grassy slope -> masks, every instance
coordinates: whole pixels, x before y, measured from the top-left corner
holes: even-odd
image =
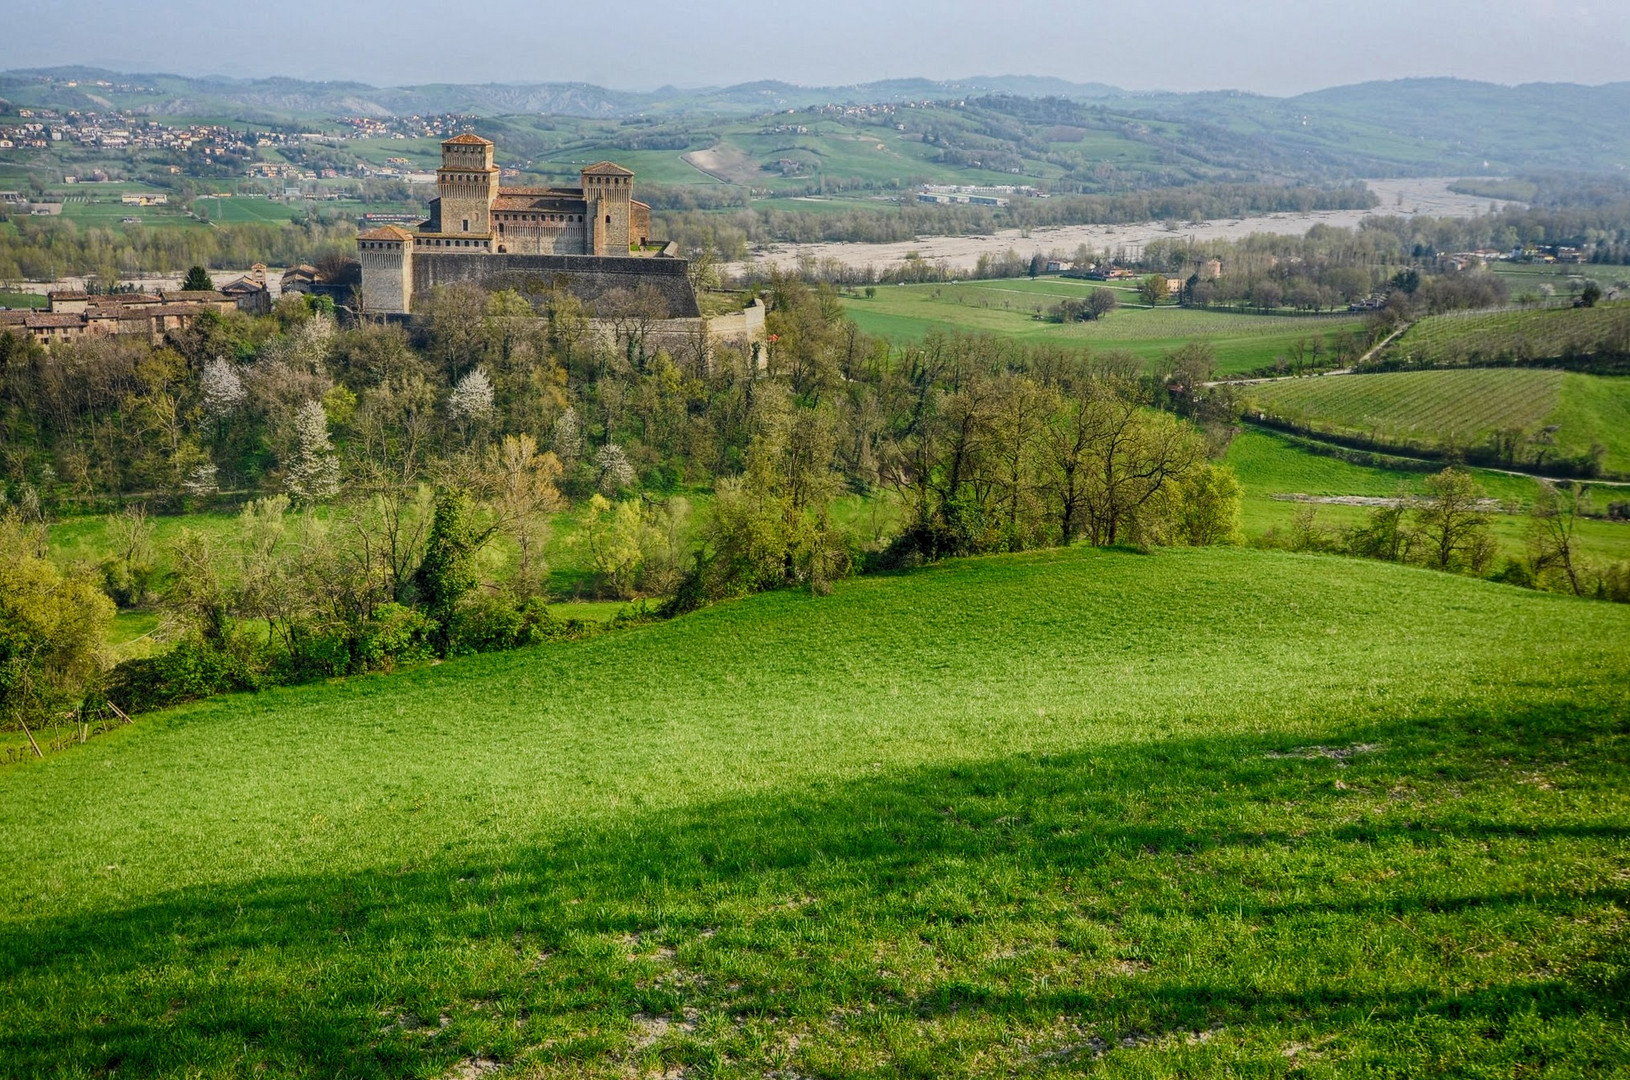
[[[1226,550],[1136,554],[1075,551],[958,562],[911,575],[844,582],[830,599],[777,593],[610,638],[457,662],[392,677],[216,701],[153,717],[57,757],[0,772],[0,1073],[78,1076],[116,1066],[120,1075],[437,1076],[481,1053],[529,1075],[612,1076],[678,1066],[712,1076],[1210,1075],[1510,1074],[1524,1062],[1559,1076],[1627,1069],[1625,727],[1630,611],[1380,564]],[[1344,765],[1305,747],[1358,747]]]
[[[1084,295],[1099,284],[1056,278],[910,286],[880,286],[874,298],[845,300],[845,312],[865,331],[901,340],[918,340],[928,332],[952,327],[966,331],[994,333],[1029,341],[1084,345],[1100,350],[1125,349],[1149,360],[1196,340],[1210,343],[1217,351],[1220,371],[1226,374],[1254,370],[1286,355],[1298,340],[1357,328],[1359,324],[1344,316],[1310,318],[1237,314],[1170,307],[1157,308],[1125,307],[1098,321],[1065,325],[1038,320],[1033,316],[1054,306],[1062,299]],[[1137,304],[1135,291],[1118,290],[1122,304]]]
[[[1269,412],[1324,431],[1379,437],[1397,445],[1434,446],[1451,437],[1463,444],[1482,443],[1492,431],[1513,427],[1534,430],[1555,424],[1558,452],[1570,455],[1582,453],[1597,441],[1607,448],[1606,470],[1615,473],[1630,471],[1630,379],[1521,368],[1476,368],[1397,372],[1283,381],[1246,387],[1248,400]]]

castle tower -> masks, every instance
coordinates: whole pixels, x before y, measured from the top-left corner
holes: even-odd
[[[589,222],[589,253],[598,256],[628,256],[631,237],[632,186],[634,173],[611,162],[600,162],[581,171],[583,197],[588,206]]]
[[[495,165],[493,142],[466,132],[442,143],[442,165],[437,174],[441,232],[448,234],[467,234],[473,237],[489,236],[492,230],[491,211],[498,197],[500,172]]]
[[[362,269],[361,313],[368,315],[404,314],[410,311],[413,285],[413,234],[392,224],[358,235],[358,256]]]

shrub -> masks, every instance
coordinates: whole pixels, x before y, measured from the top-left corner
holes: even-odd
[[[227,692],[258,689],[266,682],[250,656],[217,647],[195,633],[184,638],[168,651],[158,656],[124,661],[114,668],[107,680],[107,697],[127,712],[147,711]]]

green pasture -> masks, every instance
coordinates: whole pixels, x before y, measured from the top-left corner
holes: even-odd
[[[48,304],[48,299],[45,295],[33,293],[20,293],[0,291],[0,307],[13,309],[24,308],[45,308]]]
[[[0,1073],[13,1076],[515,1077],[1510,1076],[1608,1077],[1630,1070],[1626,855],[1630,610],[1374,562],[1225,549],[1136,553],[1079,549],[951,562],[918,572],[840,582],[831,597],[770,593],[655,626],[378,677],[223,698],[147,717],[57,754],[0,770]]]
[[[1603,468],[1611,474],[1630,474],[1630,380],[1534,368],[1490,368],[1409,371],[1285,380],[1243,387],[1242,392],[1253,407],[1318,431],[1373,438],[1393,445],[1427,447],[1482,444],[1495,432],[1516,428],[1532,436],[1549,430],[1558,456],[1573,456],[1588,452],[1594,443],[1607,448]]]
[[[1151,361],[1192,342],[1205,342],[1215,349],[1221,374],[1258,370],[1287,355],[1299,343],[1322,337],[1326,349],[1332,348],[1338,335],[1358,330],[1362,325],[1347,315],[1318,316],[1260,315],[1164,306],[1153,308],[1138,305],[1135,291],[1124,288],[1116,290],[1124,306],[1099,320],[1067,324],[1051,323],[1038,317],[1065,299],[1081,297],[1100,283],[1052,277],[972,282],[878,286],[874,298],[845,298],[845,312],[862,330],[899,341],[919,340],[931,331],[952,329],[1009,336],[1026,341],[1084,345],[1096,350],[1126,350]]]
[[[207,214],[209,220],[221,224],[280,224],[306,217],[309,204],[303,200],[285,202],[262,198],[243,198],[235,196],[227,198],[200,198],[196,204],[199,212]]]
[[[1392,497],[1402,490],[1418,494],[1435,465],[1419,471],[1356,465],[1332,456],[1309,453],[1278,433],[1248,428],[1232,441],[1224,461],[1236,471],[1242,485],[1241,522],[1247,540],[1257,540],[1270,529],[1286,530],[1307,503],[1284,499],[1283,495]],[[1529,553],[1530,525],[1527,515],[1538,489],[1535,480],[1489,469],[1470,470],[1488,497],[1502,501],[1505,511],[1494,515],[1490,526],[1502,558],[1522,559]],[[1630,522],[1591,519],[1578,522],[1576,538],[1581,559],[1592,566],[1630,560]],[[1366,507],[1324,502],[1313,504],[1319,525],[1342,529],[1359,523],[1372,511]],[[1630,498],[1630,488],[1597,485],[1590,494],[1599,511],[1609,501]]]

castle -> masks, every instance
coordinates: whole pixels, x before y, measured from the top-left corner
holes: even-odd
[[[523,281],[545,281],[551,287],[564,287],[589,303],[613,289],[651,285],[664,297],[670,318],[696,317],[700,313],[682,261],[673,257],[671,246],[650,245],[650,207],[632,198],[634,173],[611,162],[601,162],[581,170],[581,187],[501,188],[491,141],[466,132],[442,143],[442,164],[437,174],[438,197],[430,203],[430,216],[413,230],[385,225],[357,237],[362,279],[357,292],[362,314],[401,315],[412,311],[414,297],[442,284],[471,281],[491,287],[514,287]]]

